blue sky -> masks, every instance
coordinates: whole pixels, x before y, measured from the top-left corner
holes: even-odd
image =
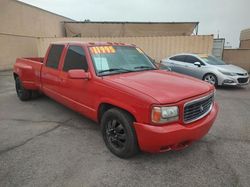
[[[199,34],[214,34],[216,37],[219,31],[220,37],[226,38],[226,42],[234,47],[238,47],[240,32],[243,29],[250,28],[250,0],[127,0],[123,1],[115,0],[57,0],[21,0],[21,1],[50,11],[76,20],[81,21],[88,19],[92,21],[141,21],[172,22],[199,21]]]

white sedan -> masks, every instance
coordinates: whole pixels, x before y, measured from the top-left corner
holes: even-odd
[[[201,55],[197,54],[181,53],[183,54],[178,54],[170,57],[161,61],[162,64],[167,66],[173,71],[179,73],[184,74],[198,78],[210,83],[216,86],[219,85],[227,85],[238,86],[247,85],[249,82],[249,76],[247,71],[237,66],[229,64],[225,64],[225,62],[211,55]]]

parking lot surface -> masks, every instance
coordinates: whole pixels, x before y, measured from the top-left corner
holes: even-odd
[[[26,102],[22,102],[17,98],[14,87],[14,83],[11,72],[0,72],[0,186],[98,186],[228,186],[249,186],[250,182],[250,88],[217,88],[216,99],[220,106],[220,110],[217,120],[207,136],[184,150],[157,154],[142,153],[133,158],[125,160],[118,158],[109,152],[103,142],[98,124],[97,124],[44,96],[40,98]]]

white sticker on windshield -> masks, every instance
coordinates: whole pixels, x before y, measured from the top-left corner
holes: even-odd
[[[97,56],[95,57],[93,57],[95,62],[96,68],[98,71],[106,70],[110,69],[108,63],[107,59],[105,57],[101,57]]]

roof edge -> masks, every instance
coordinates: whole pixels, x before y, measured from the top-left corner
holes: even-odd
[[[13,1],[23,5],[29,6],[29,7],[37,9],[41,11],[43,11],[54,15],[57,16],[67,19],[72,20],[73,23],[75,20],[61,15],[56,13],[54,13],[50,11],[44,9],[30,4],[17,0],[11,0]]]
[[[192,24],[199,25],[199,22],[135,22],[131,21],[133,22],[127,21],[64,21],[64,23],[82,23],[80,24],[84,23],[97,24]]]

